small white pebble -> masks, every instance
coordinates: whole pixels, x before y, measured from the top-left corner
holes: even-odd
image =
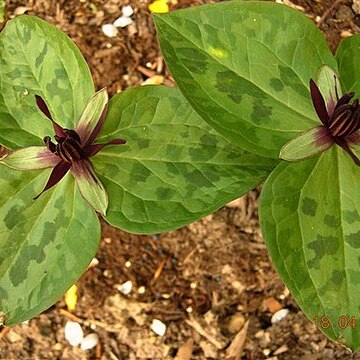
[[[271,352],[271,350],[269,349],[265,349],[264,348],[263,353],[265,356],[269,356]]]
[[[131,266],[131,262],[130,261],[126,261],[125,263],[125,267],[130,268]]]
[[[123,16],[128,17],[132,16],[134,12],[134,11],[131,5],[127,5],[122,7],[122,12]]]
[[[272,318],[271,319],[271,323],[274,324],[280,321],[286,317],[289,313],[289,309],[285,308],[283,309],[282,309],[273,314]]]
[[[85,351],[93,348],[96,347],[99,341],[99,338],[97,334],[96,333],[92,333],[86,336],[85,336],[81,342],[81,350]]]
[[[123,28],[128,26],[132,24],[133,22],[133,20],[129,17],[125,16],[122,16],[115,20],[116,21],[112,24],[116,27],[118,27]]]
[[[131,292],[132,288],[132,282],[129,280],[122,284],[117,286],[117,288],[122,294],[127,295]]]
[[[193,310],[192,306],[188,306],[186,309],[187,313],[192,313],[193,311]]]
[[[138,293],[140,294],[144,294],[146,290],[145,287],[146,286],[140,286],[138,289]]]
[[[194,282],[193,281],[190,285],[191,290],[192,289],[195,289],[197,286],[198,285]]]
[[[151,326],[151,329],[155,334],[159,336],[163,336],[165,334],[166,330],[166,325],[164,323],[157,319],[153,319]]]
[[[83,338],[83,331],[79,323],[71,321],[68,321],[65,326],[65,338],[69,343],[72,346],[78,346],[81,342]]]
[[[118,29],[112,24],[105,24],[102,26],[102,30],[105,35],[109,37],[115,37],[118,33]]]

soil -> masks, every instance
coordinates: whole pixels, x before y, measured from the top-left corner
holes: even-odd
[[[174,359],[301,359],[305,360],[326,359],[360,359],[360,355],[352,354],[341,346],[328,341],[302,313],[273,268],[262,238],[257,218],[258,189],[231,203],[208,217],[179,230],[152,236],[141,236],[128,234],[103,223],[103,238],[95,261],[78,282],[78,299],[75,311],[69,312],[63,299],[41,315],[21,325],[0,331],[0,359]],[[134,23],[120,31],[118,36],[111,38],[105,36],[101,29],[103,23],[112,22],[121,15],[121,7],[129,2],[120,0],[31,0],[27,1],[10,1],[7,8],[7,18],[24,11],[39,16],[67,32],[80,48],[90,66],[97,88],[107,87],[111,94],[147,81],[162,82],[171,85],[172,80],[162,60],[157,43],[153,24],[146,0],[132,1]],[[282,0],[290,6],[297,7],[317,23],[325,34],[331,49],[335,50],[341,38],[360,32],[360,16],[352,10],[352,1],[314,0]],[[85,333],[96,332],[100,339],[96,348],[86,351],[70,346],[64,337],[64,325],[70,319],[81,323]],[[171,10],[212,2],[205,0],[179,0],[172,2]],[[165,336],[155,335],[150,326],[155,318],[166,324]],[[275,324],[271,322],[272,314],[281,309],[289,309],[287,316]],[[117,288],[126,281],[132,281],[132,292],[124,296]]]

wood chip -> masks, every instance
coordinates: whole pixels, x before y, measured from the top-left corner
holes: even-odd
[[[230,345],[227,349],[226,354],[226,359],[236,360],[240,360],[241,357],[243,352],[244,346],[246,340],[248,327],[249,325],[249,319],[238,333],[233,340]]]
[[[283,307],[284,306],[275,299],[276,298],[271,297],[266,299],[263,302],[264,305],[269,312],[273,314],[282,309]]]
[[[204,329],[196,320],[192,319],[193,320],[186,320],[186,323],[199,333],[199,334],[205,338],[219,350],[224,348],[225,344],[224,344],[219,341],[213,336],[211,335],[206,331]]]
[[[175,359],[176,360],[191,360],[191,356],[192,356],[194,342],[192,338],[190,338],[190,339],[180,346],[176,356]]]
[[[285,344],[283,345],[273,352],[273,356],[274,354],[275,356],[283,353],[288,351],[288,346]]]

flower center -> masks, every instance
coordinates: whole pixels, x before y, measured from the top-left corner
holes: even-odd
[[[355,132],[360,129],[360,107],[358,98],[352,104],[348,104],[355,94],[350,93],[344,95],[337,103],[332,114],[329,118],[327,127],[333,137],[346,137],[351,135]]]
[[[84,158],[85,156],[81,143],[81,139],[75,130],[64,129],[66,136],[62,137],[55,135],[54,138],[58,144],[54,144],[49,136],[44,137],[44,142],[49,150],[56,155],[66,162],[71,163],[76,162]]]

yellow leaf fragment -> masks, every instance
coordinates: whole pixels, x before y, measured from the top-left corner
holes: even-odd
[[[169,6],[167,2],[167,0],[155,0],[148,6],[149,10],[153,13],[164,13],[169,12]]]
[[[74,284],[65,294],[65,303],[69,311],[74,311],[76,306],[77,300],[77,293],[78,287]]]

